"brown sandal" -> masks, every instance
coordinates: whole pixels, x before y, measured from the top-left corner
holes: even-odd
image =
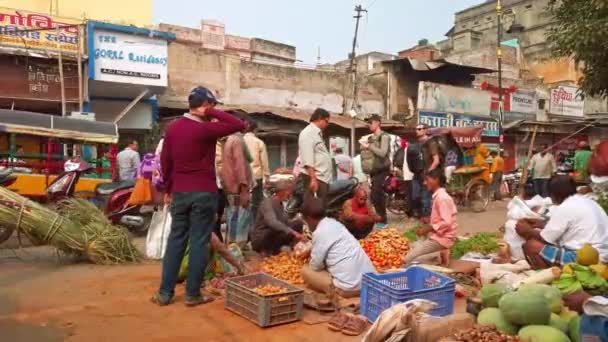
[[[339,312],[337,314],[332,317],[330,321],[328,321],[328,328],[333,331],[338,332],[342,330],[350,319],[346,314]]]
[[[362,334],[366,330],[367,326],[367,321],[365,317],[358,315],[354,316],[350,316],[343,329],[341,330],[344,335],[353,336],[358,336]]]

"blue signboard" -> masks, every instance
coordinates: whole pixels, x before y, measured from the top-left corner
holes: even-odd
[[[477,117],[472,115],[448,113],[432,112],[423,112],[422,110],[419,114],[418,122],[423,123],[431,127],[439,127],[443,128],[458,127],[466,127],[483,126],[484,128],[482,134],[483,136],[492,137],[499,137],[499,131],[498,122],[492,119]]]

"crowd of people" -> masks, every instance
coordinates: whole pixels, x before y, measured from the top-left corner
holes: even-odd
[[[367,120],[370,133],[359,140],[358,154],[352,159],[340,147],[330,152],[325,134],[331,119],[329,111],[319,108],[312,113],[309,124],[299,133],[298,155],[292,175],[270,183],[271,176],[266,145],[256,134],[256,124],[247,117],[216,109],[217,101],[212,92],[202,86],[192,90],[188,99],[190,110],[167,128],[159,150],[163,186],[166,193],[164,202],[170,205],[172,223],[162,267],[161,285],[152,302],[165,306],[172,302],[180,268],[186,272],[186,304],[192,306],[206,303],[214,299],[200,292],[204,271],[208,268],[210,251],[217,252],[240,273],[246,270],[242,262],[231,256],[222,241],[236,242],[241,248],[250,248],[262,257],[272,256],[294,247],[299,242],[310,240],[310,262],[302,271],[303,278],[309,287],[325,293],[336,289],[342,296],[358,295],[362,273],[375,271],[373,265],[357,240],[363,239],[375,229],[381,229],[388,222],[385,189],[386,180],[397,170],[410,202],[411,214],[418,217],[424,225],[415,232],[421,239],[403,258],[406,266],[432,254],[439,255],[442,264],[449,265],[449,255],[457,234],[457,205],[446,189],[451,173],[460,162],[462,155],[441,145],[440,141],[431,137],[425,124],[416,125],[414,141],[401,140],[396,149],[392,137],[382,130],[382,119],[375,114]],[[608,250],[600,245],[607,237],[608,218],[598,206],[577,195],[574,180],[568,176],[556,176],[555,160],[545,145],[529,163],[537,195],[551,198],[557,207],[550,220],[546,222],[523,220],[517,223],[517,233],[525,239],[523,249],[534,268],[570,262],[573,252],[583,241],[597,244],[604,259],[608,257]],[[506,163],[499,151],[489,151],[481,144],[473,152],[471,164],[482,167],[481,175],[491,185],[494,199],[501,200],[501,186]],[[328,215],[327,208],[332,182],[350,181],[354,177],[360,184],[342,205],[338,215]],[[121,177],[132,177],[138,145],[133,143],[117,156]],[[575,157],[575,165],[582,178],[588,177],[589,149],[583,145]],[[299,216],[288,215],[284,204],[296,195],[303,197]],[[304,227],[308,227],[311,235],[307,236]]]
[[[361,155],[353,160],[338,148],[332,157],[323,134],[330,122],[330,113],[320,108],[312,113],[309,125],[299,133],[299,157],[293,177],[273,182],[270,196],[264,196],[264,190],[268,188],[270,176],[266,146],[256,135],[256,124],[246,117],[216,109],[217,101],[212,92],[202,87],[196,87],[189,95],[189,112],[169,125],[157,150],[166,206],[170,204],[171,228],[163,261],[160,289],[151,300],[158,305],[167,305],[173,301],[175,284],[180,280],[180,270],[186,282],[185,305],[193,306],[210,302],[213,298],[204,294],[200,288],[211,257],[217,253],[241,273],[247,268],[233,256],[222,241],[237,242],[241,248],[250,248],[263,257],[275,255],[301,241],[310,240],[310,263],[302,271],[303,278],[311,288],[326,292],[333,287],[344,296],[358,295],[362,273],[374,271],[374,267],[357,240],[364,238],[377,226],[387,223],[384,183],[391,170],[391,137],[381,129],[381,118],[373,115],[368,121],[371,134],[360,142]],[[431,242],[414,252],[408,260],[449,247],[455,236],[455,205],[442,187],[446,178],[437,172],[428,175],[426,186],[423,179],[427,171],[439,168],[439,159],[430,156],[426,169],[416,173],[420,190],[428,194],[428,211]],[[370,178],[371,187],[359,186],[342,205],[341,215],[329,218],[326,209],[330,185],[335,180],[347,180],[354,176],[363,184]],[[120,180],[134,179],[140,167],[136,141],[132,142],[117,157]],[[299,215],[290,218],[283,206],[294,194],[294,189],[301,189],[303,200]],[[306,237],[303,226],[309,227],[312,236]],[[432,211],[430,201],[432,191],[434,200]]]

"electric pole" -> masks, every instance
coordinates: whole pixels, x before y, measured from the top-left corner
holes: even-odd
[[[498,114],[499,142],[499,153],[502,148],[503,136],[503,131],[502,127],[503,123],[503,117],[504,103],[503,99],[502,78],[502,49],[501,44],[503,32],[502,21],[502,5],[501,0],[497,0],[497,5],[496,9],[497,13],[497,53],[498,75],[498,95],[499,99],[498,104]]]
[[[353,89],[353,94],[351,108],[356,114],[357,108],[357,96],[358,92],[357,85],[357,69],[355,61],[356,57],[356,48],[358,35],[359,23],[362,16],[362,12],[368,12],[361,5],[357,5],[355,8],[356,15],[354,17],[356,21],[355,29],[350,60],[349,72],[351,73],[351,77]],[[351,157],[355,157],[356,122],[356,117],[352,117],[351,138]],[[344,102],[346,103],[346,98]]]

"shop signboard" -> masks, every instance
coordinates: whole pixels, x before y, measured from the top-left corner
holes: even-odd
[[[78,26],[81,22],[74,19],[61,18],[53,16],[21,10],[0,7],[0,46],[37,50],[61,51],[65,53],[77,54],[78,49]]]
[[[537,102],[536,93],[535,91],[518,90],[510,94],[510,108],[509,112],[520,113],[527,114],[536,115],[537,110],[538,106]]]
[[[94,59],[94,79],[98,81],[116,82],[120,83],[167,87],[167,78],[168,56],[167,41],[163,39],[156,39],[144,36],[102,29],[95,29],[93,37],[93,50],[89,51],[90,59]]]
[[[450,128],[455,127],[460,128],[480,126],[483,126],[482,135],[488,137],[499,137],[499,129],[498,124],[495,120],[487,118],[470,115],[453,113],[425,112],[419,112],[419,123],[422,123],[434,128]]]
[[[551,90],[549,113],[555,115],[575,117],[583,118],[584,114],[584,100],[580,95],[576,87],[559,86],[559,87]]]
[[[491,93],[477,89],[459,87],[444,85],[428,82],[419,82],[418,99],[418,110],[423,111],[462,114],[467,114],[486,117],[490,117],[491,105]]]
[[[61,90],[59,70],[56,60],[12,55],[0,55],[0,70],[2,70],[2,77],[0,77],[0,97],[16,99],[23,99],[57,101],[61,101]],[[76,64],[72,63],[64,63],[63,68],[65,97],[67,102],[78,102],[78,73]]]

